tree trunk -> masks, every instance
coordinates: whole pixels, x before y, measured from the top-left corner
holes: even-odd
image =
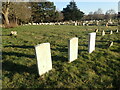
[[[7,2],[5,10],[3,11],[2,12],[4,16],[5,20],[5,24],[7,27],[10,26],[9,19],[8,20],[9,10],[9,3],[10,5],[9,0],[7,0]]]
[[[9,26],[10,25],[8,17],[8,12],[4,13],[5,22],[6,26]]]
[[[17,19],[18,18],[15,18],[15,21],[16,27],[19,23]]]

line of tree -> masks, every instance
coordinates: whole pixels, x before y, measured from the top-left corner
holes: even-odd
[[[4,23],[6,27],[11,27],[11,23],[14,23],[14,25],[21,24],[21,23],[36,22],[36,23],[43,22],[53,22],[73,20],[74,21],[79,20],[83,17],[84,13],[78,9],[75,2],[73,1],[71,1],[67,7],[62,10],[64,11],[58,11],[57,12],[56,7],[53,2],[50,2],[45,0],[45,2],[9,2],[9,0],[7,2],[3,2],[2,5],[2,9],[3,23]]]
[[[56,10],[56,5],[55,7],[53,2],[32,2],[30,3],[31,5],[31,13],[32,11],[31,20],[33,22],[37,22],[35,23],[44,22],[50,22],[61,21],[63,18],[63,16],[61,12]]]
[[[68,21],[69,20],[77,21],[82,19],[81,18],[85,15],[84,14],[81,10],[80,12],[80,8],[79,10],[75,2],[73,1],[75,0],[72,1],[68,4],[66,8],[65,9],[64,7],[62,12],[64,16],[64,20]]]
[[[65,9],[64,7],[62,11],[58,11],[57,12],[56,7],[53,2],[50,2],[45,0],[45,2],[9,2],[9,0],[6,2],[2,2],[2,12],[1,12],[3,19],[2,19],[5,26],[8,27],[13,27],[18,25],[27,23],[32,22],[30,23],[36,22],[34,23],[47,22],[51,22],[68,21],[72,21],[70,20],[74,21],[87,20],[101,20],[105,19],[103,20],[116,19],[117,17],[117,15],[113,9],[108,10],[105,15],[102,11],[103,10],[99,9],[98,10],[94,12],[90,12],[88,15],[84,15],[84,13],[78,9],[78,8],[75,2],[74,1],[74,0],[69,3],[66,7]],[[12,26],[13,25],[15,26]]]
[[[29,8],[30,6],[30,4],[26,2],[9,2],[10,1],[8,0],[8,2],[3,2],[2,3],[2,13],[1,11],[2,15],[2,19],[3,17],[2,21],[6,27],[11,27],[11,24],[17,25],[21,23],[29,21],[29,20],[31,16],[31,9]]]
[[[42,22],[54,22],[63,20],[63,14],[59,11],[56,10],[56,7],[53,2],[47,2],[49,1],[41,2],[9,2],[9,0],[6,2],[2,2],[2,13],[1,11],[2,17],[4,19],[2,19],[5,26],[8,27],[13,27],[12,24],[15,26],[19,24],[22,24],[32,22],[30,23],[35,22],[37,23]]]
[[[89,14],[87,15],[83,15],[85,16],[81,19],[86,20],[104,20],[117,19],[118,14],[114,11],[116,10],[111,9],[106,11],[106,13],[104,15],[102,9],[100,7],[97,11],[93,12],[89,12]]]

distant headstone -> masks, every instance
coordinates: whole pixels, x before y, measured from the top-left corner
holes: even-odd
[[[108,27],[108,23],[106,23],[106,27]]]
[[[95,32],[98,32],[98,29],[95,29]]]
[[[113,46],[113,42],[112,40],[109,44],[109,47]]]
[[[77,22],[75,22],[74,25],[77,26]]]
[[[28,25],[33,25],[30,23],[28,23]]]
[[[68,57],[69,61],[70,62],[71,62],[75,60],[76,58],[77,60],[78,54],[78,38],[76,37],[72,38],[68,41],[68,53],[69,59]]]
[[[37,23],[32,23],[33,25],[37,25]]]
[[[38,70],[40,76],[52,69],[52,65],[51,54],[50,47],[50,43],[41,43],[43,44],[36,45],[35,48],[37,60]]]
[[[110,34],[113,34],[113,31],[111,29]]]
[[[116,33],[118,33],[118,29],[117,28]]]
[[[103,29],[102,34],[103,37],[105,35],[105,31]]]
[[[11,35],[16,36],[17,36],[17,31],[11,31],[10,35],[13,36]]]
[[[95,43],[96,33],[89,33],[89,41],[88,48],[88,52],[91,53],[95,50]]]
[[[82,23],[83,26],[85,26],[85,23]]]

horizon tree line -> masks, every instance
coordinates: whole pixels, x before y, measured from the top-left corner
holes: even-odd
[[[68,21],[72,21],[70,20],[74,21],[87,20],[104,20],[117,19],[117,15],[113,9],[108,10],[105,14],[103,14],[101,9],[99,8],[97,11],[93,12],[89,12],[89,14],[87,15],[83,14],[85,13],[79,9],[78,8],[76,4],[77,3],[73,1],[69,2],[70,3],[66,6],[67,7],[62,9],[64,10],[60,11],[56,10],[56,7],[53,2],[45,1],[47,2],[9,2],[10,1],[8,0],[8,2],[3,2],[2,3],[2,13],[1,11],[2,16],[2,20],[3,24],[7,27],[12,27],[23,24],[31,22],[31,23],[36,22],[34,23],[47,22],[51,22]],[[13,25],[15,26],[12,26]]]

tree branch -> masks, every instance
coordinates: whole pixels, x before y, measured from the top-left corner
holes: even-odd
[[[2,14],[4,15],[5,14],[2,10]]]

